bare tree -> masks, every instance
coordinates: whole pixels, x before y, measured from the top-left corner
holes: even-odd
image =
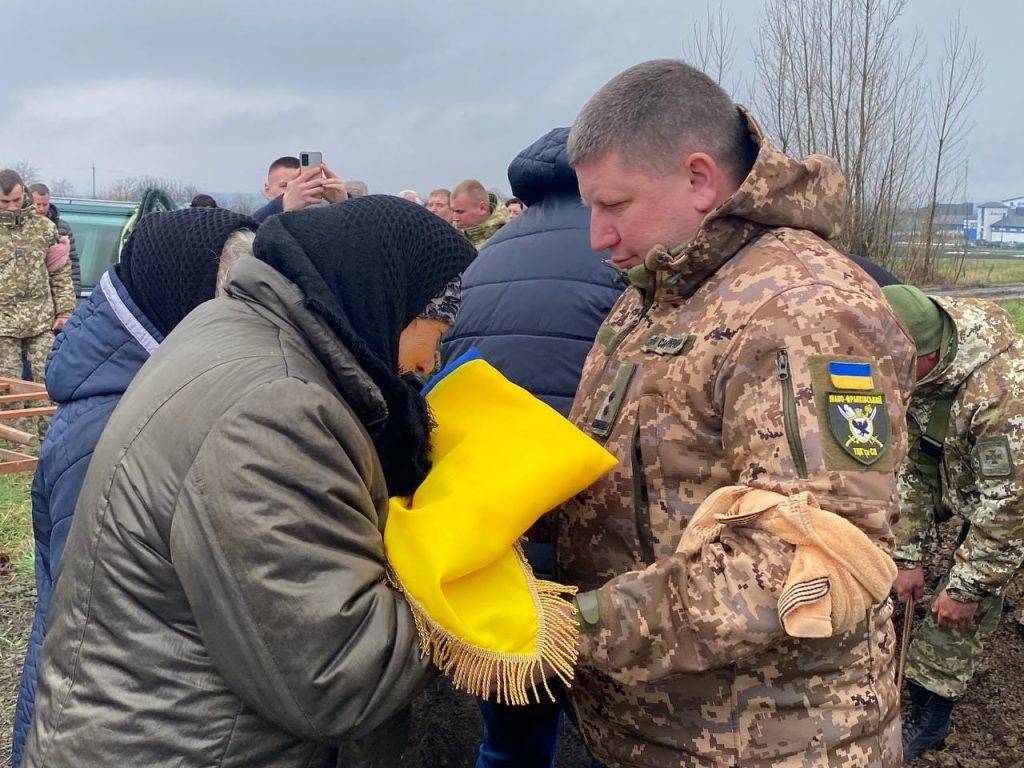
[[[48,184],[52,195],[59,197],[70,197],[76,194],[73,184],[65,177],[59,177]]]
[[[134,177],[124,177],[115,180],[104,190],[102,196],[109,200],[132,201],[138,201],[146,188],[154,187],[162,190],[179,206],[187,205],[195,195],[201,192],[195,185],[175,179],[170,179],[146,175]]]
[[[953,190],[944,187],[951,176],[949,169],[958,164],[961,159],[968,127],[968,109],[979,91],[985,66],[976,41],[967,37],[967,32],[958,15],[947,33],[942,57],[936,74],[930,79],[926,129],[928,155],[931,159],[928,200],[922,231],[924,242],[922,251],[923,261],[923,276],[928,279],[932,276],[935,251],[933,247],[937,206],[941,197]]]
[[[235,212],[244,215],[251,215],[257,209],[257,205],[250,196],[244,196],[238,195],[230,209]]]
[[[733,66],[735,58],[735,31],[730,19],[724,12],[720,3],[714,10],[710,1],[706,7],[704,16],[696,21],[689,36],[683,43],[684,55],[692,65],[700,69],[730,93],[734,93],[738,82]]]
[[[7,167],[17,172],[24,182],[26,188],[31,185],[40,181],[40,175],[38,167],[27,161],[21,160],[4,167]]]

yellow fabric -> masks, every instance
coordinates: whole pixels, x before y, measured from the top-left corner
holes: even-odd
[[[715,538],[725,526],[756,528],[776,536],[796,547],[792,565],[778,602],[779,615],[786,633],[792,637],[813,638],[829,637],[849,631],[864,619],[870,608],[886,599],[898,571],[891,558],[872,542],[866,534],[841,516],[820,508],[811,494],[805,492],[790,497],[745,486],[727,486],[716,491],[704,501],[685,530],[677,551],[687,556],[694,554],[707,542]]]
[[[530,661],[553,653],[551,642],[567,646],[572,638],[553,636],[548,619],[558,614],[557,600],[571,589],[535,581],[518,546],[519,539],[538,518],[590,485],[617,463],[611,455],[554,410],[508,380],[483,360],[471,360],[444,378],[426,396],[437,425],[432,435],[432,469],[411,500],[392,498],[384,535],[388,562],[428,634],[440,631],[446,659],[453,644],[463,653]],[[575,658],[575,645],[561,652]],[[570,620],[565,631],[576,631]]]
[[[840,389],[853,390],[874,390],[873,378],[870,376],[857,376],[830,374],[830,378],[833,386]]]

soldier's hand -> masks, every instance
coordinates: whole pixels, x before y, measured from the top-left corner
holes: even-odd
[[[932,612],[935,616],[939,625],[952,628],[964,628],[970,625],[975,619],[978,610],[979,604],[975,602],[961,602],[949,596],[945,588],[939,595],[932,606]]]
[[[282,201],[282,207],[284,211],[298,210],[321,203],[323,199],[323,178],[321,165],[316,165],[302,170],[288,183]]]
[[[52,328],[53,333],[59,333],[63,329],[67,322],[68,318],[66,317],[58,317],[54,320]]]
[[[911,569],[899,569],[892,588],[900,603],[906,603],[911,596],[916,601],[923,599],[925,584],[925,575],[922,567]]]

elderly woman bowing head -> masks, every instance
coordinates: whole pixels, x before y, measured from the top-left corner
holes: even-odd
[[[240,258],[226,281],[227,300],[206,303],[182,322],[142,368],[100,439],[82,491],[44,648],[36,713],[24,765],[53,767],[93,765],[203,766],[212,764],[285,767],[319,765],[329,744],[369,731],[407,703],[428,677],[411,612],[386,579],[382,532],[388,496],[410,494],[427,473],[430,421],[424,401],[398,369],[399,335],[475,256],[472,246],[448,224],[417,205],[390,196],[369,196],[334,206],[287,213],[266,221],[255,240],[255,258]]]

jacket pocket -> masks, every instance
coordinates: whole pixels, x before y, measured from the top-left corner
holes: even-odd
[[[641,555],[645,563],[649,565],[655,561],[654,541],[651,523],[649,490],[647,482],[645,465],[640,444],[640,413],[638,409],[637,420],[630,443],[630,455],[633,485],[634,518],[636,531]]]
[[[792,460],[799,478],[806,479],[808,475],[807,464],[800,430],[796,399],[792,378],[788,353],[787,349],[781,349],[776,354],[776,375],[781,387],[782,404],[784,428]]]

